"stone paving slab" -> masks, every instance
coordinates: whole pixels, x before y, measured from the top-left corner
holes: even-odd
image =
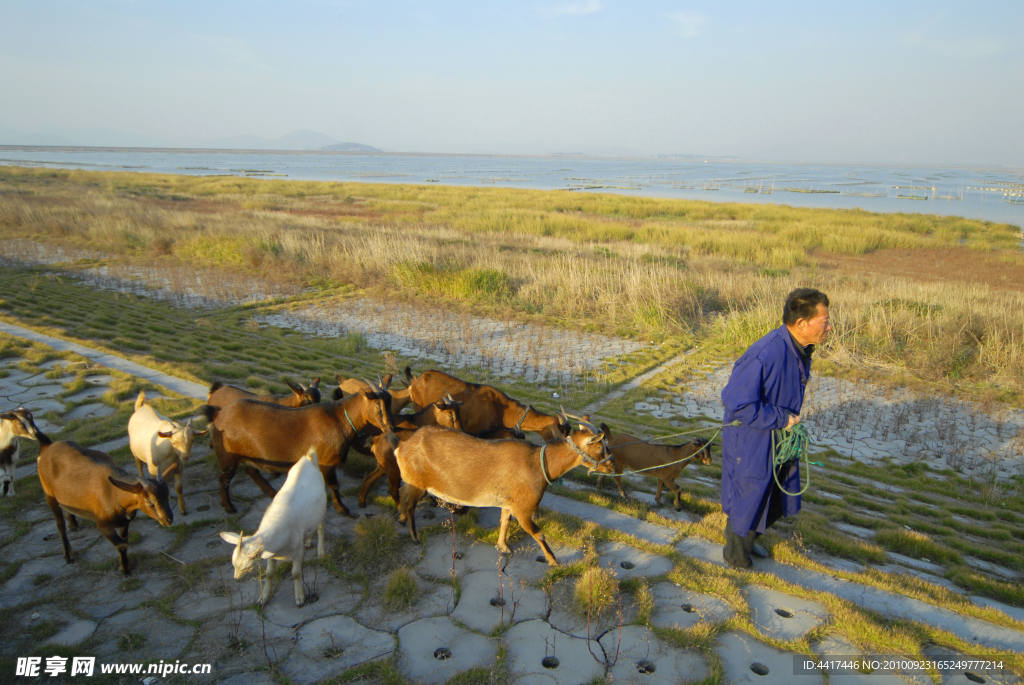
[[[656,609],[650,620],[653,626],[671,628],[677,627],[686,629],[703,621],[716,623],[725,621],[734,615],[734,610],[721,598],[688,590],[671,583],[658,583],[652,589],[655,599]]]
[[[744,590],[751,613],[751,618],[761,631],[772,637],[784,640],[796,640],[829,618],[827,610],[819,603],[792,596],[775,590],[755,585],[749,585]]]
[[[720,636],[716,649],[722,660],[725,672],[725,682],[734,685],[745,683],[757,683],[761,684],[797,682],[793,676],[794,667],[793,656],[797,653],[780,651],[757,640],[748,634],[737,632],[729,632]],[[808,675],[800,677],[798,682],[802,685],[822,684],[824,680],[821,676]],[[758,668],[762,673],[754,672],[753,668]]]
[[[618,630],[609,631],[600,640],[608,659],[615,662],[609,670],[612,682],[673,685],[678,683],[700,681],[710,675],[708,664],[701,654],[675,649],[661,641],[647,627],[630,625],[623,628],[620,635]]]
[[[496,641],[459,627],[446,617],[425,618],[409,624],[398,631],[400,659],[400,668],[403,674],[414,682],[432,685],[446,682],[453,676],[466,670],[483,667],[489,668],[493,666],[497,653],[498,645]]]
[[[283,664],[282,670],[293,682],[301,684],[317,682],[367,661],[385,656],[395,651],[394,635],[364,627],[348,616],[335,615],[315,620],[305,625],[296,632],[297,648]]]
[[[642,577],[660,576],[669,573],[674,567],[673,562],[666,557],[657,555],[652,555],[619,542],[609,542],[598,546],[597,551],[600,558],[600,565],[609,569],[612,574],[620,580]]]
[[[466,575],[460,581],[460,596],[458,604],[450,617],[474,630],[487,634],[504,624],[517,623],[548,616],[547,596],[541,589],[517,582],[512,577],[502,575],[500,586],[497,571],[480,571]],[[518,602],[514,615],[512,611],[514,602]]]
[[[517,624],[504,635],[509,662],[509,669],[516,685],[581,685],[603,676],[606,667],[592,655],[587,641],[572,637],[555,630],[543,620],[538,619]],[[603,649],[597,641],[590,641],[591,646],[598,659],[604,660]],[[541,663],[546,656],[554,656],[558,661],[557,667],[547,668]]]

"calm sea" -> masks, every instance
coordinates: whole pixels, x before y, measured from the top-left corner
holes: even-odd
[[[769,163],[692,159],[616,159],[567,156],[530,157],[498,156],[169,150],[26,148],[0,146],[0,164],[11,165],[203,175],[232,175],[265,178],[514,187],[579,192],[608,192],[636,196],[779,204],[808,207],[859,208],[877,212],[909,212],[969,217],[1024,226],[1024,169],[964,167]]]

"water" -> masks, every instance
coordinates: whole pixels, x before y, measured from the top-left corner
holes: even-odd
[[[858,208],[876,212],[908,212],[957,216],[1024,225],[1024,169],[963,167],[767,163],[693,159],[610,159],[567,156],[535,157],[445,155],[214,151],[206,150],[133,150],[0,147],[0,164],[11,165],[203,175],[228,175],[306,180],[433,184],[615,193],[636,196],[780,204],[805,207]]]

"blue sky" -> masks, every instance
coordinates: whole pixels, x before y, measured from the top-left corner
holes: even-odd
[[[395,151],[528,154],[575,151],[644,154],[700,154],[784,161],[982,164],[1024,166],[1024,2],[958,3],[721,3],[584,1],[511,3],[483,2],[60,2],[0,3],[0,142],[15,142],[28,135],[58,135],[73,143],[196,145],[244,134],[273,138],[301,129]]]

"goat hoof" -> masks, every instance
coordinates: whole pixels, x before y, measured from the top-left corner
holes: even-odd
[[[229,514],[233,514],[237,513],[237,509],[232,505],[229,505],[224,507],[225,512]]]
[[[359,501],[358,504],[359,508],[366,508],[367,506],[366,502],[364,501]]]

